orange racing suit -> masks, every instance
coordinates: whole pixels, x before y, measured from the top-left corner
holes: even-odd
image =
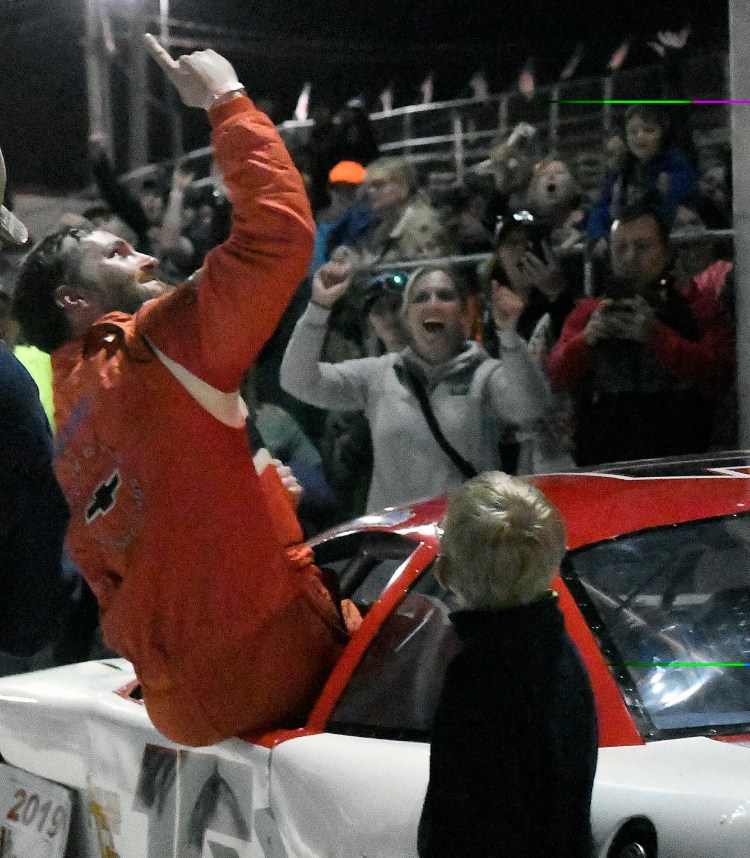
[[[152,723],[168,738],[190,745],[206,745],[233,735],[284,726],[305,714],[346,639],[338,611],[319,579],[295,521],[265,492],[252,464],[242,413],[221,420],[205,409],[166,366],[164,354],[234,403],[243,373],[272,332],[306,269],[312,244],[312,222],[302,182],[271,122],[244,96],[211,109],[212,142],[234,209],[232,232],[226,243],[210,252],[200,273],[191,281],[147,304],[134,316],[112,313],[93,324],[84,341],[70,342],[52,354],[57,425],[61,441],[57,470],[72,511],[68,545],[99,601],[104,641],[134,664]]]

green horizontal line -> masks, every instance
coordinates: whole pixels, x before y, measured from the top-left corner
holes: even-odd
[[[565,104],[613,104],[617,105],[632,104],[690,104],[693,102],[689,99],[553,99],[550,103]]]
[[[613,666],[636,667],[750,667],[750,663],[709,662],[642,662],[640,663],[625,663],[618,665],[610,665]]]

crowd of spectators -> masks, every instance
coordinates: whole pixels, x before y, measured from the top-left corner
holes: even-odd
[[[272,454],[291,466],[306,491],[301,516],[308,536],[357,513],[451,489],[467,477],[438,436],[475,471],[497,466],[517,475],[620,460],[733,447],[736,442],[734,390],[731,239],[713,239],[712,231],[732,228],[729,152],[717,145],[698,151],[690,141],[685,115],[659,105],[633,105],[620,116],[621,130],[569,158],[543,148],[535,128],[524,122],[493,144],[488,159],[468,170],[462,181],[445,187],[405,158],[380,155],[374,131],[362,106],[352,103],[339,113],[319,107],[307,140],[289,148],[306,186],[317,227],[310,269],[242,387],[254,425]],[[90,140],[90,164],[102,200],[66,222],[107,228],[158,260],[160,280],[178,284],[200,267],[206,252],[227,237],[231,211],[221,180],[198,183],[184,165],[156,173],[135,192],[117,178],[101,136]],[[24,333],[10,323],[4,336],[32,362],[40,359],[23,346]],[[437,434],[417,401],[417,386],[424,388]],[[529,364],[518,376],[519,343]],[[486,382],[474,375],[488,361]],[[482,262],[460,260],[478,253]],[[12,293],[12,270],[4,288]]]
[[[366,165],[362,177],[349,168],[346,201],[318,220],[317,257],[301,293],[298,328],[288,345],[280,375],[283,401],[320,448],[324,468],[344,516],[451,488],[467,476],[437,438],[438,433],[477,470],[487,466],[476,449],[488,419],[497,433],[492,446],[495,465],[513,473],[533,473],[615,461],[729,448],[736,444],[731,240],[713,238],[712,232],[732,228],[731,183],[726,150],[714,146],[699,153],[686,142],[685,116],[656,105],[633,105],[621,115],[622,132],[568,161],[556,152],[542,151],[534,128],[524,123],[493,147],[489,159],[469,172],[462,183],[439,191],[404,158],[379,157]],[[470,388],[442,375],[448,362],[476,347],[509,368],[500,319],[510,299],[515,301],[513,330],[547,380],[549,397],[532,421],[515,405],[492,415],[492,397],[484,394],[481,412],[456,423],[455,406]],[[445,333],[448,290],[454,289],[464,338],[455,337],[452,353],[435,356],[419,341],[425,330],[414,324],[413,288],[434,262],[448,289],[433,289],[422,324]],[[418,407],[415,382],[398,368],[422,360],[421,373],[439,433],[429,429]],[[407,419],[398,398],[383,406],[391,380],[412,410]],[[321,280],[348,282],[332,302],[321,285]],[[343,166],[333,165],[329,187],[332,197]],[[528,398],[530,387],[514,378],[515,396]],[[382,492],[383,467],[392,469],[392,488]],[[432,457],[420,487],[409,480]],[[421,434],[420,454],[403,455]],[[270,367],[273,386],[280,379],[278,362]],[[486,258],[480,264],[460,257],[479,253]],[[389,370],[378,378],[386,353]],[[290,338],[289,328],[279,335],[284,345]],[[450,395],[451,410],[440,403]]]
[[[257,353],[272,336],[309,266],[315,228],[307,189],[273,123],[252,103],[229,61],[209,48],[174,60],[151,33],[143,41],[185,105],[207,111],[216,163],[233,209],[227,238],[200,258],[216,212],[185,205],[190,176],[176,167],[168,200],[146,187],[138,199],[118,182],[100,151],[94,160],[101,188],[142,249],[85,219],[65,224],[33,245],[20,264],[3,336],[21,338],[50,357],[55,441],[34,380],[5,342],[0,342],[0,488],[6,512],[0,534],[0,578],[7,586],[0,607],[0,656],[24,658],[54,645],[53,665],[87,659],[97,626],[111,651],[131,662],[151,724],[174,744],[202,747],[233,737],[249,739],[302,724],[363,614],[342,593],[331,570],[319,569],[301,528],[325,525],[325,506],[340,514],[321,456],[288,414],[263,397]],[[405,160],[378,158],[365,168],[354,160],[333,165],[326,185],[365,184],[372,218],[356,244],[324,248],[332,257],[311,273],[310,298],[284,350],[279,380],[287,392],[319,408],[363,412],[373,442],[369,510],[454,488],[436,573],[465,609],[451,617],[465,645],[442,694],[431,743],[430,782],[417,836],[420,856],[463,854],[476,840],[472,818],[485,820],[482,848],[533,856],[550,848],[549,818],[570,856],[591,854],[590,806],[597,755],[596,713],[587,672],[565,630],[551,582],[566,546],[562,518],[538,489],[495,469],[502,446],[517,445],[516,470],[536,470],[558,436],[543,360],[530,349],[518,326],[533,287],[551,302],[566,289],[556,266],[553,232],[543,240],[544,262],[508,253],[501,264],[518,264],[518,287],[492,279],[488,305],[496,339],[494,358],[480,342],[481,295],[449,265],[428,260],[449,251],[449,233]],[[527,732],[556,739],[543,763],[511,760],[502,743],[494,742],[487,772],[470,762],[486,741],[471,730],[467,755],[462,706],[512,723],[528,711]],[[444,807],[447,785],[464,780],[476,791],[521,796],[496,831],[493,802],[462,802],[472,813]],[[526,651],[542,681],[524,682],[508,653],[488,667],[483,653],[501,641]],[[365,307],[368,355],[323,361],[328,332],[339,326],[340,349],[361,350]],[[0,241],[24,245],[28,229],[0,204]],[[403,256],[424,262],[409,274],[369,275],[375,260],[397,261]],[[565,769],[541,814],[532,799],[557,768]],[[349,315],[332,313],[364,276],[367,301],[350,300]],[[200,266],[177,286],[164,280],[171,267]],[[343,194],[340,218],[363,203]],[[304,512],[293,467],[313,505]],[[543,181],[554,182],[562,174],[556,165]],[[565,243],[570,217],[557,224]],[[30,666],[0,663],[13,674]],[[0,199],[6,181],[0,154]],[[714,298],[704,289],[695,302]]]

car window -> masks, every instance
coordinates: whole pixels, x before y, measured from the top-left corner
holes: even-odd
[[[404,598],[385,621],[354,672],[335,709],[328,724],[329,731],[365,736],[428,741],[431,728],[447,665],[458,650],[458,643],[448,613],[457,607],[454,596],[439,585],[428,567],[410,589]]]
[[[331,585],[338,591],[340,598],[348,598],[354,602],[364,615],[381,594],[393,576],[403,565],[419,546],[417,542],[389,532],[361,531],[333,538],[313,546],[315,562],[323,571]]]
[[[615,672],[636,693],[641,706],[656,731],[721,729],[724,733],[750,723],[750,516],[742,514],[644,531],[585,548],[568,555],[563,565],[563,576],[594,630]]]

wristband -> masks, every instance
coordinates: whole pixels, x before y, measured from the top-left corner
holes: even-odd
[[[246,95],[246,91],[243,85],[238,83],[235,87],[221,94],[214,96],[210,108],[216,107],[233,99],[237,95],[243,94]]]

